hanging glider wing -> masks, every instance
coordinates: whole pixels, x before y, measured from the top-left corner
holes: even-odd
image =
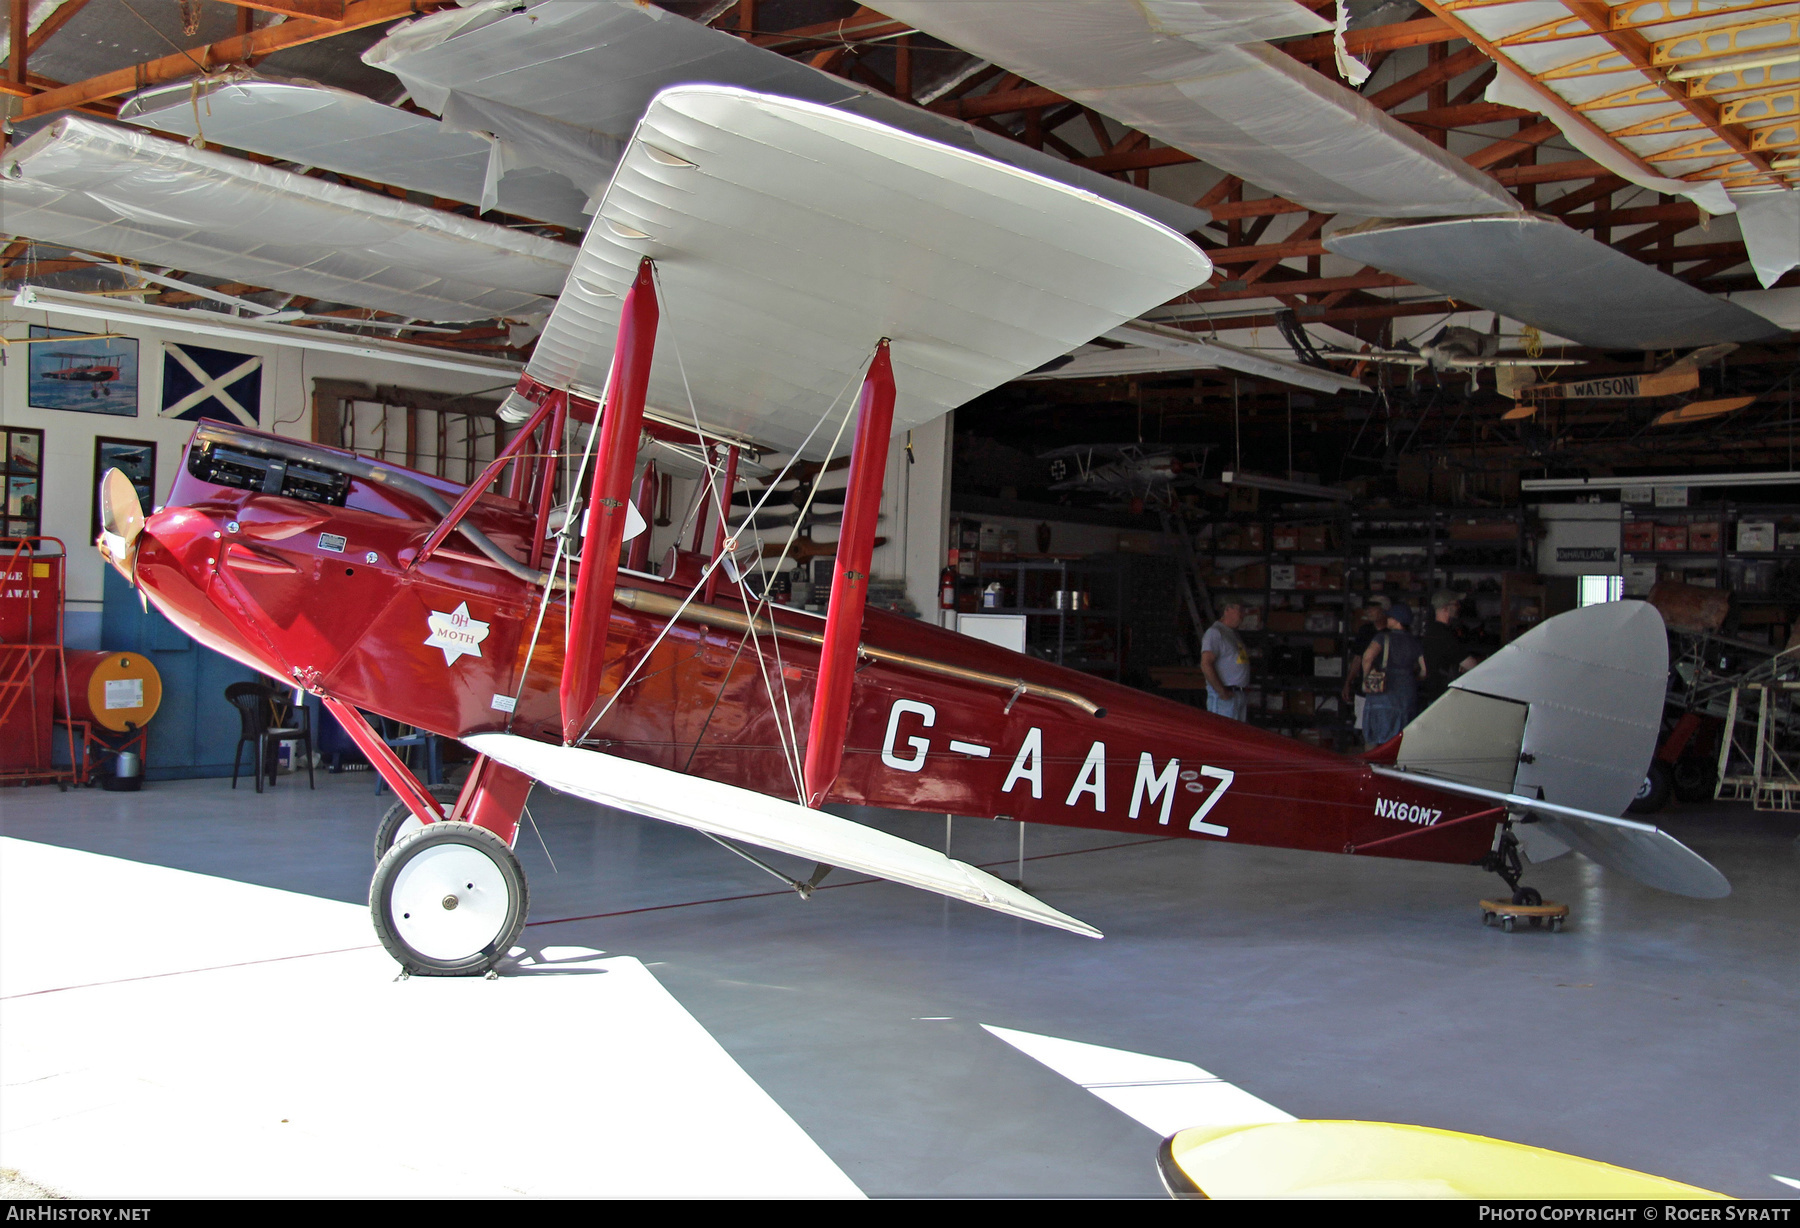
[[[1234,174],[1320,212],[1413,217],[1482,214],[1520,207],[1496,181],[1408,129],[1370,102],[1261,40],[1330,27],[1292,0],[1081,0],[888,0],[880,11]]]
[[[1062,379],[1200,369],[1226,369],[1324,393],[1364,392],[1367,386],[1343,373],[1261,353],[1178,328],[1136,320],[1105,333],[1105,341],[1124,348],[1099,347],[1074,354],[1068,361],[1031,374],[1030,379]]]
[[[307,82],[256,77],[224,78],[165,85],[133,96],[120,110],[120,119],[158,131],[261,154],[525,217],[585,230],[589,218],[581,211],[588,196],[556,171],[532,165],[510,165],[499,142],[455,129],[432,117],[386,105],[348,91]]]
[[[545,313],[567,274],[574,248],[551,240],[157,137],[72,116],[58,119],[7,153],[0,163],[0,204],[9,233],[425,320],[454,321]]]
[[[555,746],[509,734],[478,734],[464,740],[472,749],[567,794],[622,810],[829,865],[872,875],[1097,939],[1101,932],[979,869],[903,839],[827,813],[737,787],[580,748]]]
[[[1708,294],[1554,219],[1537,214],[1514,214],[1420,222],[1376,221],[1331,235],[1323,242],[1328,251],[1409,279],[1465,303],[1474,304],[1585,345],[1606,349],[1661,349],[1766,339],[1783,335],[1783,330],[1760,315]]]
[[[837,422],[807,435],[855,386],[878,339],[890,338],[897,393],[894,430],[919,425],[1208,280],[1212,265],[1197,246],[1157,222],[1083,191],[829,107],[718,86],[682,86],[659,94],[638,127],[596,214],[561,299],[542,335],[526,373],[544,385],[597,399],[607,379],[622,298],[644,256],[656,261],[663,310],[649,395],[653,405],[686,418],[690,396],[703,426],[818,458],[828,454]]]
[[[1187,233],[1206,223],[1206,212],[1043,152],[1002,135],[906,103],[657,7],[632,0],[478,0],[397,26],[363,56],[367,64],[397,75],[418,103],[443,116],[447,126],[493,134],[509,161],[558,171],[593,196],[603,191],[629,135],[658,92],[682,84],[718,84],[830,106],[972,153],[977,153],[1102,196]]]

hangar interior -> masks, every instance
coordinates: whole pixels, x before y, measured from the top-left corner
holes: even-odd
[[[0,27],[0,554],[0,1181],[8,1197],[1791,1197],[1800,1186],[1792,935],[1800,913],[1800,467],[1800,5],[1788,0],[1078,0],[13,0]],[[506,1136],[476,1169],[395,1141],[498,1118]]]

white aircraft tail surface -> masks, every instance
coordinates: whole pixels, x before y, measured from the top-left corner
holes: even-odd
[[[1407,773],[1437,777],[1458,791],[1505,802],[1514,811],[1529,811],[1538,821],[1516,829],[1527,858],[1541,862],[1574,848],[1601,864],[1665,890],[1709,899],[1729,894],[1729,884],[1714,866],[1653,825],[1619,817],[1639,789],[1658,741],[1668,668],[1666,635],[1661,615],[1645,601],[1617,601],[1586,607],[1548,619],[1463,676],[1405,730],[1396,764]]]
[[[1052,908],[1024,892],[979,869],[893,835],[820,811],[742,788],[580,748],[557,746],[507,734],[479,734],[463,739],[472,749],[568,794],[634,813],[834,866],[870,874],[1089,937],[1102,937],[1096,928]]]

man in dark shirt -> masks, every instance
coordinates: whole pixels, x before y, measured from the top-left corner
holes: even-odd
[[[1423,652],[1427,673],[1421,688],[1421,707],[1427,707],[1443,694],[1462,670],[1462,664],[1467,654],[1451,624],[1459,613],[1461,598],[1456,592],[1442,590],[1433,595],[1432,601],[1433,617],[1425,626],[1422,636]]]
[[[1363,727],[1363,714],[1365,700],[1357,683],[1362,673],[1364,655],[1369,644],[1380,629],[1384,629],[1391,600],[1385,596],[1372,595],[1362,613],[1363,621],[1352,640],[1351,651],[1344,673],[1342,702],[1354,705],[1354,727],[1360,731]]]

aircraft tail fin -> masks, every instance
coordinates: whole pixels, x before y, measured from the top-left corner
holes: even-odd
[[[1646,602],[1627,600],[1590,606],[1548,619],[1463,676],[1405,730],[1395,761],[1398,768],[1504,796],[1549,802],[1564,813],[1537,812],[1538,822],[1517,828],[1527,858],[1542,862],[1574,847],[1600,863],[1663,889],[1703,896],[1724,894],[1730,887],[1711,865],[1652,825],[1617,818],[1637,794],[1657,744],[1667,679],[1667,641],[1661,614]]]
[[[463,740],[473,749],[572,796],[829,865],[873,875],[1085,936],[1100,938],[1100,931],[981,870],[923,846],[837,816],[735,786],[576,747],[557,746],[509,734],[477,734]]]

